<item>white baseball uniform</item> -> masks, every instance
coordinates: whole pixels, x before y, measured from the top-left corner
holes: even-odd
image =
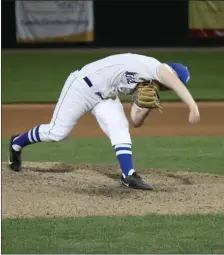
[[[157,72],[157,68],[161,63],[154,58],[136,54],[128,53],[113,55],[88,64],[81,69],[70,74],[65,83],[55,109],[51,122],[40,126],[39,133],[41,141],[57,141],[65,139],[69,134],[83,114],[90,111],[95,117],[101,128],[110,139],[112,145],[127,143],[131,144],[128,121],[125,115],[123,107],[118,96],[120,93],[127,94],[131,94],[139,81],[154,79],[160,81]]]

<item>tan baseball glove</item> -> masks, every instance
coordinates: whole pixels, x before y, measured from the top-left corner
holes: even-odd
[[[162,107],[160,103],[159,88],[159,86],[157,82],[152,80],[153,81],[142,82],[138,84],[132,98],[133,103],[142,108],[156,109],[157,107],[162,113]]]

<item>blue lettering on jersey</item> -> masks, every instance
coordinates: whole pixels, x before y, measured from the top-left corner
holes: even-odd
[[[136,73],[128,72],[126,72],[125,75],[126,79],[128,84],[135,83],[136,83],[135,79]]]

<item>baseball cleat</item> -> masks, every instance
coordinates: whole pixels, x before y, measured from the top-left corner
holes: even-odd
[[[124,178],[122,174],[121,178],[121,182],[122,186],[123,186],[135,189],[149,190],[153,190],[153,187],[151,185],[144,183],[144,182],[140,176],[135,172],[133,174],[128,176]]]
[[[9,147],[9,151],[8,162],[9,166],[13,171],[17,172],[21,171],[21,151],[15,151],[12,147],[12,143],[15,138],[19,136],[20,135],[13,135],[11,138]]]

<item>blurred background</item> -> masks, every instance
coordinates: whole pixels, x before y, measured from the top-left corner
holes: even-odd
[[[191,79],[189,83],[189,89],[197,100],[219,101],[224,99],[223,82],[223,71],[224,55],[222,46],[224,46],[224,1],[103,1],[22,1],[2,0],[2,103],[42,102],[53,103],[57,101],[58,95],[69,73],[94,60],[113,54],[125,52],[140,53],[154,57],[163,62],[180,62],[188,66],[191,73]],[[166,101],[176,101],[180,100],[172,93],[168,92],[163,94],[161,100]],[[130,100],[127,96],[122,100]]]
[[[133,47],[164,47],[171,46],[175,47],[208,46],[223,46],[224,32],[224,1],[218,1],[138,1],[49,1],[18,1],[2,0],[2,48],[9,48],[55,47],[114,47],[118,46]]]

